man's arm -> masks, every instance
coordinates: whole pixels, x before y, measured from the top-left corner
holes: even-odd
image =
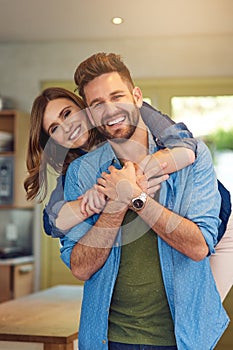
[[[190,203],[188,203],[186,217],[180,216],[169,210],[148,196],[145,207],[141,210],[137,212],[147,224],[164,240],[171,246],[192,259],[196,261],[204,258],[212,248],[217,234],[217,229],[219,221],[218,217],[219,211],[218,203],[219,196],[216,185],[212,164],[207,151],[203,145],[197,162],[196,160],[190,180],[193,188],[185,186],[185,193],[183,186],[186,184],[180,183],[176,190],[181,192],[184,201],[189,191],[193,191],[190,198]],[[128,162],[121,171],[110,167],[109,169],[112,174],[102,173],[103,178],[98,180],[100,191],[112,199],[119,199],[130,205],[132,198],[138,196],[142,190],[137,184],[137,180],[135,174],[135,169],[132,163]],[[123,196],[121,186],[123,180],[128,182],[128,186],[131,188],[132,196]]]
[[[73,248],[72,250],[70,263],[72,272],[75,277],[81,280],[87,280],[102,267],[107,259],[116,239],[119,230],[127,210],[127,206],[124,203],[116,202],[109,200],[106,205],[104,210],[95,224],[79,241]]]
[[[195,261],[203,260],[208,254],[209,250],[201,231],[197,225],[193,222],[185,218],[180,216],[164,207],[150,197],[148,197],[146,203],[145,207],[138,213],[143,220],[165,241],[171,246],[177,250]]]

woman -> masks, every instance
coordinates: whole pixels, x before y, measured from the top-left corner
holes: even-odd
[[[49,202],[44,211],[44,226],[46,233],[55,237],[61,237],[72,227],[95,213],[99,213],[105,205],[105,198],[98,193],[92,188],[81,198],[73,202],[65,203],[63,193],[63,185],[67,168],[71,161],[87,152],[92,150],[104,141],[96,129],[91,127],[89,120],[84,110],[85,106],[82,100],[70,91],[58,87],[45,89],[34,101],[31,113],[31,124],[27,158],[27,166],[29,174],[24,184],[28,200],[36,198],[41,202],[47,194],[47,168],[48,164],[60,174],[57,181],[57,185],[50,198]],[[190,164],[194,161],[194,153],[196,145],[196,141],[182,123],[174,124],[168,117],[163,115],[145,103],[140,112],[145,122],[150,128],[153,134],[164,146],[175,147],[168,152],[163,150],[156,152],[155,157],[163,170],[165,161],[167,166],[164,172],[170,173]],[[232,283],[231,280],[221,291],[221,296],[225,296]],[[152,194],[158,183],[151,187]],[[164,174],[161,179],[167,179]],[[217,247],[223,245],[221,241]],[[215,261],[218,255],[214,256]],[[179,136],[174,138],[174,134]],[[156,134],[152,131],[156,130]]]
[[[96,129],[91,128],[87,118],[84,113],[79,115],[80,111],[85,109],[84,103],[78,96],[67,90],[57,87],[45,89],[34,101],[31,112],[30,128],[30,132],[27,156],[27,167],[29,175],[26,179],[24,184],[27,195],[27,199],[31,200],[39,196],[38,200],[41,202],[45,197],[47,193],[47,165],[49,165],[60,174],[65,174],[67,168],[70,162],[82,154],[85,149],[90,150],[96,144],[103,140]],[[55,131],[67,118],[74,114],[85,119],[83,134],[80,140],[78,139],[74,142],[62,139],[61,133]],[[56,102],[60,100],[62,109],[66,108],[62,113],[59,121],[56,122],[56,116],[49,116],[53,110],[48,109],[53,102],[56,109]],[[61,107],[59,103],[58,109]],[[89,127],[89,131],[85,130]],[[46,125],[46,118],[48,120]]]

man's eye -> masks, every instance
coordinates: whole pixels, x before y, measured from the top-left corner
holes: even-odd
[[[115,100],[117,100],[123,97],[125,95],[122,94],[118,94],[120,95],[116,95],[112,98]]]
[[[94,104],[92,107],[95,109],[101,108],[100,107],[104,104],[101,102]]]

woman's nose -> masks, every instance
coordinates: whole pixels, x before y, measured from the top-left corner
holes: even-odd
[[[65,121],[61,124],[61,126],[65,133],[69,132],[71,128],[72,124],[71,122]]]

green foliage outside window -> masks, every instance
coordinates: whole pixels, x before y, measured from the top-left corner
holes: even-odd
[[[208,146],[212,149],[219,150],[219,151],[224,150],[233,150],[233,128],[227,131],[222,129],[220,129],[216,130],[215,132],[206,136],[205,141]]]

